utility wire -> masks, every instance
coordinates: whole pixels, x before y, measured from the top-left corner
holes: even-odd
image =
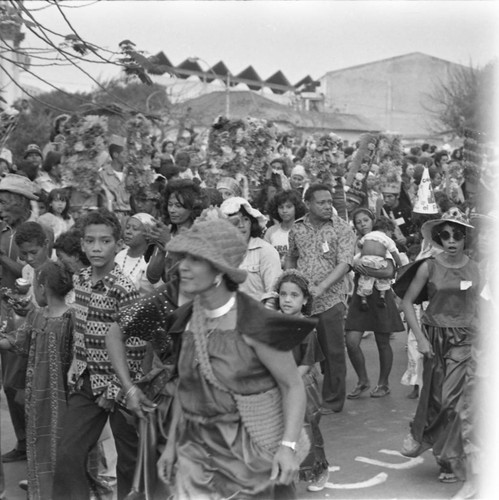
[[[0,67],[2,70],[9,78],[12,82],[17,87],[24,93],[34,100],[38,102],[43,105],[63,113],[70,114],[73,113],[69,110],[58,107],[43,101],[35,96],[29,92],[16,82],[16,81],[10,73],[10,72],[6,70],[4,66],[0,64]]]
[[[133,110],[141,114],[147,114],[147,112],[139,109],[134,106],[132,106],[127,102],[119,97],[114,95],[97,80],[85,70],[77,64],[63,51],[59,51],[70,63],[83,73],[89,78],[100,88],[106,93],[111,96],[115,99],[123,104],[129,109]],[[57,50],[59,50],[47,36],[44,31],[44,27],[38,23],[37,23],[41,32],[43,36],[42,36],[35,32],[32,28],[27,25],[26,26],[33,34]],[[28,14],[31,18],[36,24],[36,20],[28,11]],[[25,12],[26,10],[22,5],[21,7]]]

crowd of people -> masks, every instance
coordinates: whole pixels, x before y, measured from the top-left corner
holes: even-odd
[[[147,490],[148,498],[296,498],[296,481],[305,481],[309,491],[322,491],[328,480],[328,463],[320,427],[321,416],[342,411],[346,400],[388,397],[393,356],[390,343],[393,333],[407,332],[407,369],[401,383],[412,386],[408,397],[420,399],[401,453],[414,458],[432,447],[442,482],[463,481],[463,499],[476,493],[477,460],[476,415],[472,412],[477,358],[483,348],[479,308],[492,302],[488,237],[497,220],[480,165],[467,160],[463,146],[452,151],[427,144],[383,152],[378,146],[364,148],[361,140],[351,146],[326,133],[318,142],[284,135],[269,149],[262,175],[256,183],[251,173],[222,168],[215,177],[205,162],[193,162],[192,137],[153,142],[149,157],[150,185],[131,190],[126,178],[130,158],[126,142],[110,138],[100,157],[98,187],[91,202],[82,203],[78,185],[65,185],[63,137],[43,146],[30,144],[17,162],[6,148],[0,154],[1,357],[3,386],[17,442],[14,449],[2,455],[3,463],[27,460],[27,480],[20,483],[31,499],[125,498],[130,492]],[[361,346],[363,338],[372,333],[379,353],[379,376],[372,385]],[[348,359],[359,381],[353,388],[345,387]]]

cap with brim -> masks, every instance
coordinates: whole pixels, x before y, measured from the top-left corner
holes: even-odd
[[[21,195],[31,200],[38,200],[38,196],[36,195],[37,187],[34,183],[24,176],[15,174],[6,174],[0,181],[0,192],[3,191],[9,192]]]
[[[240,284],[246,280],[247,272],[239,267],[243,260],[247,250],[247,245],[238,229],[225,219],[197,222],[187,231],[179,234],[171,239],[166,248],[170,253],[188,254],[208,261],[212,266],[226,275],[234,282]]]
[[[258,221],[261,227],[265,227],[267,220],[265,216],[258,210],[252,207],[249,202],[245,199],[241,197],[233,197],[224,201],[220,207],[222,213],[227,216],[231,216],[237,214],[243,207],[247,213]]]
[[[441,218],[428,221],[423,224],[421,231],[423,238],[437,248],[443,249],[443,247],[435,241],[432,237],[432,232],[433,228],[439,225],[447,223],[454,223],[460,225],[467,231],[474,229],[474,226],[470,224],[463,213],[458,209],[459,208],[454,207],[443,214]]]
[[[40,148],[37,144],[30,144],[25,150],[23,158],[26,159],[26,157],[30,154],[35,153],[39,155],[39,156],[43,158],[42,152]]]

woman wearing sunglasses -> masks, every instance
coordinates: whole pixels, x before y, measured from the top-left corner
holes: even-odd
[[[452,208],[439,219],[425,222],[421,230],[423,237],[434,246],[444,251],[434,258],[426,260],[419,268],[403,299],[402,306],[409,326],[416,336],[419,351],[424,355],[423,376],[423,386],[415,416],[411,424],[411,431],[404,441],[402,453],[406,456],[415,457],[431,447],[440,469],[439,481],[452,482],[465,479],[466,458],[462,437],[462,403],[461,398],[465,384],[467,367],[471,358],[471,342],[477,331],[477,309],[479,286],[479,268],[465,253],[469,233],[473,228],[457,208]],[[421,326],[417,320],[413,305],[424,286],[428,293],[428,305],[421,316]]]

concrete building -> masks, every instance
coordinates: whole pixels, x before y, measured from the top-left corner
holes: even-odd
[[[386,131],[399,133],[409,140],[434,136],[436,128],[435,119],[431,111],[432,107],[430,96],[438,82],[448,82],[454,71],[464,66],[421,53],[412,53],[395,57],[328,72],[320,80],[320,92],[324,94],[324,111],[331,113],[337,112],[359,115],[383,126]]]

